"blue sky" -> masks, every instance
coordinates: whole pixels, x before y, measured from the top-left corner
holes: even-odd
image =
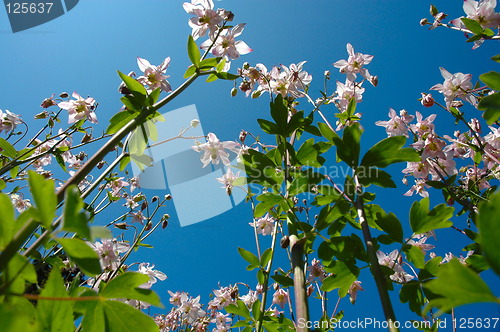
[[[323,87],[322,75],[325,69],[333,72],[330,89],[334,89],[334,80],[345,80],[331,64],[347,57],[345,46],[349,41],[356,51],[376,56],[368,68],[372,74],[379,76],[379,87],[367,86],[359,111],[363,113],[364,139],[365,149],[386,136],[384,129],[373,125],[376,120],[385,120],[390,107],[429,115],[431,110],[422,108],[417,99],[433,85],[443,81],[438,68],[444,67],[451,72],[472,73],[476,81],[479,74],[499,67],[488,59],[498,52],[498,43],[487,43],[474,52],[460,32],[441,29],[430,31],[419,25],[420,18],[429,17],[427,1],[367,0],[348,1],[334,0],[306,1],[223,0],[215,2],[216,6],[234,11],[236,23],[248,23],[241,38],[255,51],[234,62],[234,69],[246,60],[252,64],[260,62],[268,66],[306,61],[305,69],[313,75],[312,94]],[[53,93],[78,91],[82,96],[90,95],[99,102],[97,130],[104,130],[109,119],[121,106],[117,89],[120,82],[115,70],[139,72],[136,63],[136,56],[148,59],[152,64],[160,64],[167,55],[173,59],[167,73],[174,88],[183,82],[182,76],[189,63],[185,49],[187,37],[190,32],[187,22],[190,16],[182,10],[182,1],[153,0],[133,1],[102,1],[87,0],[81,2],[66,15],[38,27],[15,34],[11,32],[5,11],[0,10],[0,65],[3,82],[0,89],[0,107],[22,115],[34,132],[39,124],[28,119],[40,111],[39,103]],[[168,280],[155,285],[164,302],[168,302],[166,290],[183,290],[202,297],[202,303],[208,303],[211,289],[241,281],[255,286],[254,274],[244,271],[245,264],[236,251],[237,246],[255,250],[252,229],[247,225],[251,220],[250,206],[243,204],[221,215],[188,227],[178,227],[171,202],[165,212],[173,216],[169,228],[156,233],[149,241],[156,249],[142,251],[135,257],[137,261],[149,261],[169,276]],[[214,132],[223,140],[235,140],[242,129],[260,134],[256,118],[268,118],[267,95],[258,100],[247,99],[240,93],[235,99],[228,96],[233,82],[204,83],[201,79],[166,107],[165,112],[195,103],[205,132]],[[353,307],[345,298],[341,303],[341,309],[353,318],[363,315],[382,319],[374,284],[366,273],[361,279],[366,291],[359,294],[358,303]],[[377,191],[378,203],[388,210],[395,212],[406,226],[408,210],[414,198],[401,196],[408,188],[401,184],[397,189]],[[481,305],[467,307],[459,311],[462,317],[498,317],[498,306]],[[441,1],[433,1],[440,10],[450,14],[450,19],[463,15],[460,1]],[[451,230],[438,232],[439,255],[449,251],[457,238]],[[452,134],[449,115],[439,112],[437,122],[442,134]],[[414,318],[404,306],[398,305],[397,293],[393,295],[399,319]],[[393,168],[394,179],[399,184],[401,166]],[[498,277],[489,275],[490,284],[498,283]],[[439,203],[440,193],[434,193],[433,204]],[[332,118],[335,111],[326,109],[324,113]],[[150,196],[166,192],[146,191]],[[480,117],[470,109],[470,116]]]

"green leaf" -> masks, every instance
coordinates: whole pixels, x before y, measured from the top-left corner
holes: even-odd
[[[82,331],[87,332],[105,332],[105,319],[104,314],[103,301],[87,301],[77,301],[74,308],[80,307],[84,314],[82,321]],[[96,292],[89,290],[82,292],[82,297],[87,296],[97,296]]]
[[[290,185],[288,194],[291,196],[295,196],[305,192],[311,191],[314,186],[315,185],[325,179],[324,175],[320,173],[316,172],[311,169],[293,173],[294,179]]]
[[[484,29],[480,24],[480,23],[472,19],[462,17],[461,20],[465,25],[472,33],[481,35],[484,31]]]
[[[324,123],[318,123],[318,127],[323,137],[330,141],[333,141],[334,138],[339,138],[339,137],[329,126]]]
[[[258,257],[252,253],[240,247],[238,247],[238,251],[241,257],[251,265],[255,267],[259,267],[260,266],[260,262]]]
[[[215,57],[217,58],[209,58],[202,60],[199,64],[199,68],[202,69],[210,69],[217,66],[221,60],[223,58],[219,57]]]
[[[361,166],[374,166],[383,168],[394,163],[413,161],[419,161],[420,157],[416,150],[412,148],[401,148],[405,143],[407,139],[403,136],[393,136],[382,140],[369,149],[362,159]]]
[[[356,167],[359,161],[360,145],[360,140],[362,131],[358,123],[354,123],[345,128],[343,134],[341,147],[336,142],[337,148],[337,153],[338,157],[352,167]]]
[[[139,331],[144,332],[158,332],[159,329],[153,318],[127,304],[117,301],[103,301],[102,305],[105,317],[105,332],[135,332]]]
[[[255,207],[254,213],[254,217],[258,218],[262,216],[266,213],[268,213],[271,208],[279,204],[284,203],[284,201],[283,197],[277,194],[273,193],[265,193],[265,194],[258,195],[257,200],[261,202]]]
[[[196,72],[198,68],[196,66],[192,65],[190,66],[189,66],[185,73],[183,77],[186,78],[193,76]]]
[[[159,88],[157,88],[154,90],[148,95],[147,100],[147,106],[153,106],[157,101],[161,93],[161,89]]]
[[[426,197],[419,202],[415,200],[410,210],[410,224],[414,234],[420,234],[437,229],[450,227],[452,223],[449,219],[453,216],[454,208],[447,206],[443,203],[436,206],[436,207],[429,211],[429,205],[430,203],[429,198]]]
[[[80,239],[76,238],[61,238],[56,240],[62,245],[64,250],[73,262],[79,266],[82,271],[91,276],[93,276],[101,273],[101,267],[99,262],[99,258],[96,252],[88,245]]]
[[[480,80],[486,84],[489,88],[496,90],[500,90],[500,73],[492,71],[488,72],[479,76]]]
[[[274,100],[270,104],[271,111],[271,115],[275,122],[277,127],[277,134],[284,136],[286,136],[287,130],[288,110],[286,106],[285,107],[285,102],[281,94],[278,94]]]
[[[251,319],[250,313],[243,301],[239,300],[238,300],[236,304],[231,304],[225,307],[226,312],[232,314],[237,315],[243,317],[247,319]]]
[[[305,166],[320,167],[324,162],[324,158],[320,157],[320,149],[318,145],[316,145],[313,138],[312,138],[305,141],[301,146],[297,152],[296,157],[300,164]]]
[[[496,62],[500,63],[500,54],[493,56],[491,59]]]
[[[2,138],[0,138],[0,154],[6,156],[6,157],[15,158],[17,155],[17,151],[9,142]]]
[[[14,208],[11,201],[10,197],[4,194],[0,194],[0,212],[1,210],[0,217],[0,250],[3,250],[6,245],[10,242],[14,234],[14,229],[15,215]]]
[[[8,284],[7,290],[12,293],[18,294],[22,294],[24,291],[26,286],[26,282],[35,283],[37,282],[37,275],[34,266],[29,262],[27,258],[16,252],[14,256],[10,261],[7,266],[7,270],[4,276],[2,281],[4,281],[3,287]]]
[[[34,171],[28,171],[30,190],[32,194],[34,200],[36,204],[36,208],[38,212],[37,216],[45,228],[50,229],[52,225],[52,221],[55,217],[55,215],[57,204],[57,198],[55,192],[55,186],[53,180],[47,179],[43,176],[39,174]]]
[[[199,68],[200,59],[201,55],[198,47],[196,43],[191,35],[189,35],[188,40],[187,46],[187,50],[189,58],[193,65],[194,65]]]
[[[10,303],[0,303],[0,316],[1,328],[2,332],[39,332],[40,330],[39,326],[33,322],[31,317],[25,313],[19,310],[18,306],[14,306]]]
[[[0,191],[6,188],[6,184],[4,180],[2,179],[0,179]]]
[[[403,242],[403,231],[401,223],[398,219],[393,213],[385,214],[379,212],[376,215],[377,217],[375,221],[377,225],[391,237],[395,241],[401,243]]]
[[[82,210],[84,206],[84,203],[80,195],[80,191],[76,185],[70,185],[65,192],[65,198],[64,209],[62,218],[63,224],[62,229],[69,232],[74,232],[78,235],[87,239],[90,239],[90,232],[89,227],[87,223],[87,216]]]
[[[349,265],[341,261],[334,261],[333,264],[324,269],[327,271],[333,273],[333,275],[328,277],[323,280],[323,284],[321,287],[322,290],[328,292],[334,289],[339,288],[338,295],[342,297],[346,296],[349,289],[353,282],[356,281],[359,275],[359,268],[354,265],[349,264]]]
[[[147,92],[144,86],[135,79],[118,71],[117,71],[120,77],[127,87],[131,93],[135,96],[143,96],[145,100],[147,93]]]
[[[273,250],[270,248],[269,248],[265,250],[261,257],[260,264],[260,266],[264,268],[267,266],[273,255]]]
[[[498,250],[498,242],[500,238],[500,191],[497,191],[496,193],[490,196],[490,201],[480,204],[479,209],[479,217],[478,224],[480,236],[480,240],[481,248],[486,259],[494,271],[500,276],[500,250]]]
[[[416,283],[410,283],[404,284],[401,289],[400,294],[400,301],[403,303],[409,303],[410,310],[411,310],[421,317],[422,313],[422,308],[424,304],[424,297],[421,288],[420,284]]]
[[[225,72],[217,72],[214,74],[218,77],[217,78],[225,80],[235,80],[239,78],[240,76],[233,74]]]
[[[415,246],[410,245],[406,245],[405,247],[404,245],[404,252],[406,253],[408,260],[414,264],[414,266],[422,270],[425,266],[424,256],[425,256],[421,249]]]
[[[121,159],[119,164],[119,168],[121,172],[122,171],[127,167],[131,160],[131,159],[130,155],[127,155]]]
[[[126,272],[121,274],[110,281],[100,293],[101,296],[108,298],[120,298],[133,299],[149,303],[156,306],[161,305],[160,300],[156,293],[149,289],[140,288],[138,287],[146,283],[150,280],[149,276],[141,273],[131,272]]]
[[[132,112],[128,110],[117,113],[110,120],[110,124],[106,130],[106,134],[111,135],[116,133],[117,132],[138,115],[138,112]]]
[[[466,304],[492,302],[500,304],[500,300],[498,300],[484,281],[474,272],[456,259],[452,259],[451,261],[441,266],[437,274],[437,278],[425,284],[424,287],[440,297],[431,300],[428,307],[435,307],[441,309],[441,313]]]
[[[270,121],[263,119],[257,119],[257,121],[264,132],[271,135],[278,134],[276,124]]]
[[[214,74],[211,74],[207,77],[206,82],[208,83],[216,81],[218,78],[219,77]]]
[[[360,184],[365,185],[363,186],[368,186],[372,184],[385,188],[395,188],[397,187],[393,180],[392,181],[392,176],[388,173],[382,170],[372,166],[367,167],[363,166],[357,168],[357,173]]]
[[[38,300],[37,308],[39,320],[39,322],[44,331],[73,331],[75,328],[73,320],[73,309],[74,301],[58,300]],[[68,296],[59,269],[53,268],[43,290],[40,295],[42,297],[68,298]]]
[[[489,125],[493,124],[495,122],[499,120],[500,114],[500,92],[498,92],[493,94],[483,97],[478,104],[478,109],[486,112],[483,113],[483,117]]]
[[[283,287],[292,287],[294,286],[294,282],[292,278],[282,275],[277,274],[272,276],[271,277],[271,278]]]

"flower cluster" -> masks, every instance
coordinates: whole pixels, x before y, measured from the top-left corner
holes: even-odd
[[[275,66],[269,71],[263,64],[258,64],[253,68],[246,62],[242,68],[238,69],[238,73],[243,79],[239,87],[248,97],[251,93],[253,98],[260,96],[263,92],[267,92],[285,97],[289,97],[293,99],[305,96],[305,91],[312,80],[312,75],[303,70],[305,60],[297,64],[291,64],[288,66],[281,65],[281,67]]]
[[[242,55],[252,52],[252,49],[244,42],[240,40],[236,40],[243,32],[245,24],[239,24],[231,28],[226,28],[226,23],[232,21],[234,17],[233,13],[224,9],[214,9],[214,4],[212,0],[192,0],[190,4],[187,2],[183,4],[184,9],[188,14],[195,15],[188,21],[189,25],[192,29],[192,35],[195,40],[208,34],[209,38],[200,45],[201,49],[206,50],[210,50],[212,54],[218,57],[223,57],[228,61],[237,59]]]

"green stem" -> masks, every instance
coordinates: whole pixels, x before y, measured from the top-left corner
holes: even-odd
[[[147,110],[145,110],[135,118],[130,121],[109,139],[99,151],[90,158],[68,181],[64,183],[57,193],[58,202],[62,201],[66,191],[69,186],[74,184],[78,185],[97,165],[110,151],[114,150],[121,140],[145,121],[148,117],[167,104],[181,93],[195,81],[199,76],[208,74],[209,72],[204,73],[199,73],[195,74],[189,78],[178,88],[166,97]],[[0,272],[3,272],[14,255],[19,251],[23,244],[36,229],[39,223],[32,219],[26,222],[13,238],[0,255]],[[53,229],[59,226],[60,218],[53,223]],[[36,250],[42,242],[37,240],[37,246],[31,249]]]
[[[298,239],[297,235],[290,235],[290,243],[292,258],[292,265],[294,280],[295,309],[297,321],[304,322],[308,322],[309,320],[308,302],[305,278],[304,263],[304,242],[306,238]],[[310,330],[306,326],[300,327],[300,325],[297,325],[297,332],[306,332]]]
[[[389,295],[387,287],[387,280],[380,267],[373,243],[364,208],[364,204],[363,197],[358,194],[358,196],[354,203],[362,229],[362,231],[370,263],[370,268],[376,283],[377,288],[386,320],[388,323],[388,330],[391,332],[399,332],[398,328],[394,327],[394,322],[396,322],[396,318]],[[360,193],[362,189],[357,176],[355,174],[356,192]]]

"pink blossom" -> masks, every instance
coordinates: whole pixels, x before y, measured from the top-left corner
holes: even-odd
[[[231,192],[233,187],[233,183],[237,178],[238,180],[240,172],[235,173],[234,175],[231,169],[232,168],[228,168],[226,173],[221,177],[216,180],[225,186],[221,188],[225,188],[228,195],[231,195]]]
[[[289,297],[288,292],[281,288],[280,287],[273,295],[273,299],[272,304],[276,304],[284,308],[284,307],[288,302]]]
[[[353,81],[348,80],[344,83],[337,81],[336,84],[337,88],[336,91],[336,95],[333,99],[337,101],[337,106],[341,112],[345,112],[352,98],[355,98],[356,102],[358,103],[362,101],[362,95],[365,91],[365,89],[361,87],[361,83],[357,83]]]
[[[426,190],[426,188],[430,188],[431,187],[425,183],[427,182],[423,179],[415,179],[415,184],[403,195],[407,196],[411,196],[415,193],[416,193],[423,197],[427,197],[430,195],[429,194]]]
[[[207,136],[207,142],[202,144],[196,142],[196,145],[191,148],[197,152],[203,152],[201,159],[204,168],[210,163],[215,164],[219,164],[220,161],[226,166],[230,165],[229,155],[225,149],[232,149],[239,145],[235,142],[220,142],[216,135],[210,132]]]
[[[138,223],[142,225],[144,220],[148,219],[143,215],[142,211],[138,211],[136,212],[131,212],[130,215],[132,218],[132,222],[134,223]]]
[[[405,110],[400,110],[400,116],[398,116],[395,110],[391,108],[389,112],[390,121],[378,121],[374,123],[378,126],[382,126],[386,128],[386,131],[389,137],[394,136],[404,136],[408,137],[408,129],[409,123],[415,118],[411,115],[408,115]]]
[[[355,280],[351,285],[348,291],[348,293],[350,296],[350,301],[353,305],[355,303],[357,296],[357,292],[360,291],[364,291],[364,290],[361,285],[361,281]]]
[[[163,281],[167,279],[167,277],[163,272],[156,270],[154,270],[154,265],[150,265],[150,263],[140,263],[138,268],[138,272],[149,276],[150,280],[145,284],[140,287],[150,289],[153,284],[157,282],[157,280]]]
[[[97,242],[93,243],[87,242],[87,243],[98,255],[100,259],[101,267],[104,269],[109,269],[114,270],[119,266],[120,262],[120,258],[119,254],[125,252],[129,249],[129,244],[112,239],[102,239],[102,242]]]
[[[94,112],[95,106],[95,100],[89,97],[85,99],[80,96],[77,92],[73,92],[72,97],[76,99],[73,100],[65,101],[58,104],[59,107],[63,109],[68,110],[68,123],[74,123],[82,119],[86,119],[93,123],[97,123],[97,119]]]
[[[223,19],[217,11],[213,10],[214,4],[212,0],[192,0],[191,3],[185,2],[183,5],[184,10],[189,14],[196,15],[190,19],[188,23],[192,30],[192,35],[195,40],[206,35],[207,31],[214,34],[217,29],[217,25],[221,23]]]
[[[390,276],[391,280],[401,283],[405,283],[409,281],[414,278],[414,277],[406,273],[402,267],[397,261],[397,260],[401,259],[398,250],[394,250],[388,255],[378,250],[376,254],[380,265],[386,266],[392,269],[395,273]]]
[[[410,126],[412,130],[413,131],[421,136],[425,136],[427,134],[433,133],[435,127],[433,123],[437,115],[436,114],[432,114],[426,118],[424,120],[421,113],[417,111],[416,113],[417,123],[418,124],[413,124]]]
[[[21,117],[18,115],[11,112],[7,110],[4,111],[0,110],[0,133],[3,131],[7,132],[11,132],[15,129],[17,125],[22,123]]]
[[[140,70],[144,72],[144,75],[137,78],[140,83],[148,87],[148,90],[152,91],[158,88],[165,92],[169,92],[172,90],[169,82],[167,81],[168,75],[163,75],[165,74],[170,62],[170,57],[167,57],[159,66],[155,66],[151,65],[149,61],[145,59],[138,57],[137,62]]]
[[[209,302],[208,307],[213,310],[220,310],[227,306],[227,305],[232,304],[236,301],[232,298],[232,293],[234,289],[231,287],[223,287],[218,290],[213,290],[214,298]]]
[[[214,44],[211,50],[212,54],[218,57],[225,57],[232,60],[238,59],[240,55],[248,54],[253,51],[245,42],[241,41],[236,41],[235,38],[241,35],[244,29],[245,24],[241,23],[228,30],[223,30],[219,35],[216,41],[212,40],[217,36],[211,35],[210,39],[204,42],[200,45],[201,49],[206,50],[213,44]]]
[[[258,296],[258,295],[257,291],[255,291],[249,290],[249,291],[247,294],[240,297],[240,300],[244,302],[247,307],[251,307],[256,300],[257,302]]]
[[[420,151],[423,153],[421,155],[422,159],[433,158],[438,158],[447,159],[443,151],[446,145],[446,142],[440,139],[435,134],[427,135],[425,139],[421,139],[410,145],[418,151]]]
[[[372,77],[366,68],[363,68],[363,66],[369,64],[372,60],[374,56],[359,53],[355,53],[352,45],[348,43],[347,46],[347,51],[349,55],[348,60],[340,60],[334,63],[333,66],[339,69],[341,73],[347,73],[347,80],[354,81],[358,73],[368,80]]]
[[[321,281],[323,281],[326,276],[326,274],[322,265],[320,261],[314,258],[311,263],[310,266],[307,267],[307,271],[309,271],[309,275],[307,279],[310,282],[315,281],[313,280],[317,278]]]
[[[407,243],[410,245],[417,247],[425,254],[427,250],[428,251],[434,249],[435,247],[434,245],[428,244],[426,242],[428,238],[427,236],[421,234],[414,236],[414,239],[410,239]]]
[[[274,229],[275,225],[275,220],[268,213],[263,217],[259,218],[258,220],[251,223],[249,223],[249,225],[256,228],[258,234],[267,235],[271,235]]]
[[[22,194],[13,193],[10,196],[12,203],[17,211],[19,212],[23,212],[24,211],[28,208],[32,206],[29,199],[23,199]]]
[[[495,8],[497,4],[497,0],[482,0],[478,1],[470,0],[465,0],[463,4],[463,11],[467,14],[467,18],[477,21],[483,28],[497,28],[500,24],[500,13],[495,13]],[[449,22],[460,28],[466,28],[462,21],[460,17],[456,19]]]
[[[467,92],[472,89],[473,86],[471,80],[473,75],[469,74],[458,73],[452,74],[445,69],[441,67],[440,70],[442,75],[445,80],[443,84],[437,84],[432,87],[431,86],[431,90],[436,90],[444,95],[447,107],[451,107],[451,102],[457,98],[464,100],[474,105],[477,103],[476,98],[472,95]]]

